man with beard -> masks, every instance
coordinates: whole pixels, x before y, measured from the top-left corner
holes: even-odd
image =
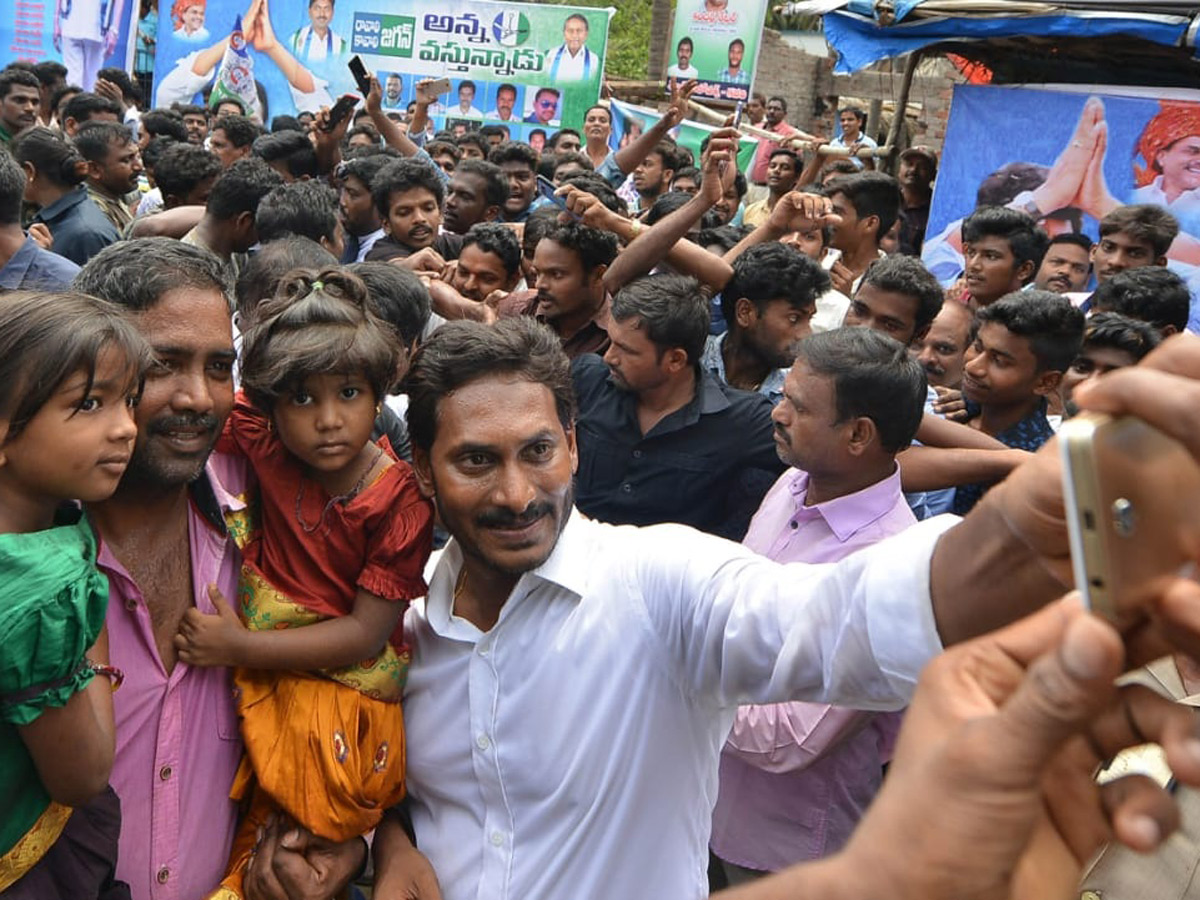
[[[536,176],[540,159],[537,153],[527,144],[517,141],[509,141],[491,149],[488,159],[492,164],[497,165],[507,178],[509,186],[509,194],[501,210],[502,220],[508,222],[524,222],[532,212],[549,202],[538,196]]]
[[[126,674],[122,689],[114,698],[118,750],[111,779],[124,807],[117,876],[130,885],[134,900],[160,896],[166,884],[179,897],[201,897],[213,889],[224,873],[239,811],[228,794],[242,751],[228,669],[192,667],[178,660],[174,638],[187,609],[214,613],[207,586],[214,584],[223,592],[236,590],[240,556],[226,528],[225,515],[242,509],[245,503],[232,492],[244,490],[244,478],[231,458],[210,454],[233,403],[233,344],[226,268],[216,256],[196,247],[161,238],[118,243],[97,254],[80,273],[75,288],[127,308],[158,359],[147,375],[137,411],[138,436],[130,463],[113,497],[88,506],[87,512],[101,542],[98,565],[111,582],[106,621],[112,663]],[[363,859],[360,841],[331,854],[344,880]],[[296,885],[295,897],[314,896]]]
[[[495,221],[499,217],[510,194],[509,178],[499,166],[481,159],[464,159],[455,169],[449,179],[443,213],[443,226],[446,231],[455,234],[464,234],[476,224]]]
[[[722,313],[728,329],[724,334],[709,336],[701,360],[701,367],[721,381],[739,390],[756,391],[775,404],[781,400],[784,380],[793,361],[795,343],[811,333],[810,322],[816,308],[816,299],[830,289],[829,277],[816,262],[792,248],[779,243],[766,243],[753,246],[734,261],[732,278],[721,291]]]
[[[40,101],[40,84],[37,77],[31,72],[19,69],[14,69],[0,72],[0,147],[8,147],[18,132],[37,124]]]
[[[521,244],[512,229],[501,223],[488,222],[474,225],[464,237],[460,256],[442,279],[430,279],[427,285],[434,312],[446,319],[490,320],[495,315],[490,312],[507,297],[521,279]]]
[[[780,198],[794,189],[799,176],[799,161],[794,151],[781,147],[770,154],[767,172],[767,196],[763,199],[747,206],[743,214],[742,224],[752,227],[757,227],[764,223]]]
[[[1092,272],[1091,255],[1093,241],[1085,234],[1070,232],[1057,235],[1050,239],[1049,245],[1035,278],[1035,288],[1062,294],[1076,293],[1085,291]]]
[[[381,219],[385,236],[377,241],[366,257],[367,261],[386,261],[406,258],[430,248],[437,258],[430,263],[440,263],[457,258],[463,240],[460,235],[438,234],[443,220],[441,208],[445,190],[443,179],[430,162],[419,158],[395,160],[379,172],[372,182],[372,197]]]
[[[922,248],[929,217],[932,195],[932,184],[937,172],[937,157],[929,147],[915,146],[907,149],[901,154],[898,176],[902,197],[900,216],[900,252],[906,255],[919,256]]]
[[[925,370],[930,387],[958,390],[961,384],[966,351],[973,340],[975,328],[974,315],[971,309],[963,303],[952,301],[944,303],[926,332],[914,338],[910,348]]]
[[[614,297],[608,329],[611,342],[603,357],[588,354],[574,361],[572,374],[579,405],[577,425],[580,468],[576,486],[578,507],[587,516],[617,524],[683,523],[710,533],[740,540],[760,500],[784,468],[775,450],[770,401],[761,394],[730,388],[701,366],[710,316],[708,302],[693,279],[675,275],[651,275],[630,283]]]
[[[121,233],[133,220],[133,214],[125,196],[136,189],[143,169],[139,150],[126,127],[117,123],[98,122],[84,125],[74,137],[75,146],[88,163],[88,177],[87,184],[89,195]]]
[[[647,211],[661,195],[668,191],[675,172],[680,166],[673,141],[664,140],[656,144],[636,166],[633,171],[633,184],[638,194],[638,210],[642,212]]]
[[[384,238],[384,233],[381,216],[373,201],[370,184],[375,176],[393,161],[392,157],[379,153],[349,160],[338,167],[336,174],[340,182],[338,203],[340,220],[345,233],[345,243],[341,263],[363,262],[378,240]]]

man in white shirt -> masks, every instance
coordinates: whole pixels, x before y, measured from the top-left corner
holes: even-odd
[[[405,698],[410,806],[415,831],[448,900],[469,897],[706,897],[705,856],[719,751],[739,702],[802,698],[880,709],[904,704],[923,663],[941,647],[1006,622],[1062,593],[1068,575],[1066,540],[1057,516],[1059,472],[1053,455],[1040,456],[995,490],[958,526],[951,516],[931,520],[831,567],[782,566],[682,526],[616,527],[580,518],[572,509],[572,477],[577,461],[568,364],[554,335],[520,316],[489,327],[461,321],[445,325],[422,346],[410,373],[410,424],[417,478],[453,537],[433,571],[427,601],[411,609],[405,624],[414,656]],[[377,834],[377,898],[396,898],[417,857],[397,823],[388,821]]]
[[[449,111],[449,115],[458,118],[466,118],[479,119],[483,117],[482,113],[474,104],[476,93],[476,83],[469,79],[464,79],[459,85],[457,90],[458,104]]]
[[[589,30],[589,25],[585,16],[575,12],[566,18],[563,29],[564,43],[558,47],[547,52],[545,56],[545,69],[552,84],[562,81],[585,81],[602,72],[602,60],[586,47]]]
[[[53,34],[55,47],[60,49],[67,71],[67,83],[80,85],[86,91],[92,91],[105,56],[113,51],[117,41],[123,0],[55,0]]]
[[[677,64],[668,67],[667,72],[668,77],[687,80],[699,78],[698,70],[691,64],[691,59],[694,53],[694,45],[691,37],[685,36],[677,43]]]

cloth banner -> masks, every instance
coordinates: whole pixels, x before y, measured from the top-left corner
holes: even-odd
[[[535,130],[548,136],[563,126],[580,127],[586,109],[598,100],[612,10],[483,0],[450,0],[433,5],[417,0],[316,0],[306,4],[248,0],[209,0],[198,23],[176,18],[160,27],[155,71],[156,105],[202,100],[211,89],[229,35],[218,31],[210,34],[205,23],[232,23],[240,13],[246,52],[250,60],[264,120],[330,105],[343,93],[359,93],[347,63],[357,54],[384,86],[384,108],[403,112],[413,99],[415,82],[423,78],[449,78],[452,88],[429,110],[436,126],[453,128],[457,122],[505,125],[513,139],[528,140]]]
[[[696,79],[699,83],[694,94],[695,98],[732,102],[749,100],[760,47],[768,0],[680,0],[676,7],[670,46],[670,57],[666,73],[667,83],[672,79]]]
[[[64,62],[64,41],[103,41],[106,28],[116,29],[115,44],[111,53],[105,54],[97,67],[118,67],[130,72],[132,67],[136,29],[137,0],[14,0],[11,4],[5,4],[7,14],[0,16],[0,45],[5,48],[3,55],[6,61],[26,61],[36,63],[48,60]],[[55,33],[56,17],[62,35],[56,48]],[[69,78],[67,83],[80,83]],[[72,48],[67,46],[68,56]]]
[[[614,141],[618,150],[638,138],[646,129],[651,127],[661,119],[661,113],[651,109],[612,99],[610,105]],[[669,133],[678,144],[691,150],[698,164],[700,159],[700,144],[718,128],[686,119]],[[758,143],[754,138],[743,136],[739,143],[737,162],[739,170],[746,172],[751,166]]]

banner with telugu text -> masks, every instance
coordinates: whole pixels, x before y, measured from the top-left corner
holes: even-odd
[[[547,136],[562,126],[580,127],[586,108],[596,102],[602,82],[609,20],[614,10],[482,0],[449,0],[436,5],[410,0],[315,0],[310,3],[260,0],[209,0],[198,28],[181,19],[160,25],[155,75],[157,105],[200,97],[209,92],[229,34],[239,14],[266,118],[329,106],[342,93],[358,93],[347,63],[358,54],[384,87],[384,108],[402,110],[413,100],[415,82],[423,78],[450,78],[452,88],[430,112],[436,126],[499,124],[508,128],[513,139],[529,140],[538,131]]]
[[[699,80],[694,98],[733,102],[749,100],[767,8],[767,0],[679,0],[676,7],[666,74],[668,85],[672,78]]]

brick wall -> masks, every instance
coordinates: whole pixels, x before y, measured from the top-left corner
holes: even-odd
[[[791,45],[776,31],[765,28],[754,88],[768,95],[780,95],[787,99],[789,107],[788,121],[804,130],[824,136],[835,134],[835,112],[842,102],[853,101],[868,109],[872,100],[893,101],[897,98],[903,78],[904,60],[887,61],[852,75],[834,75],[833,58],[809,54]],[[953,83],[963,80],[945,60],[932,59],[924,62],[915,78],[909,95],[908,142],[930,145],[940,153],[944,139]],[[886,134],[892,116],[885,111],[881,122],[867,124],[871,136]]]

